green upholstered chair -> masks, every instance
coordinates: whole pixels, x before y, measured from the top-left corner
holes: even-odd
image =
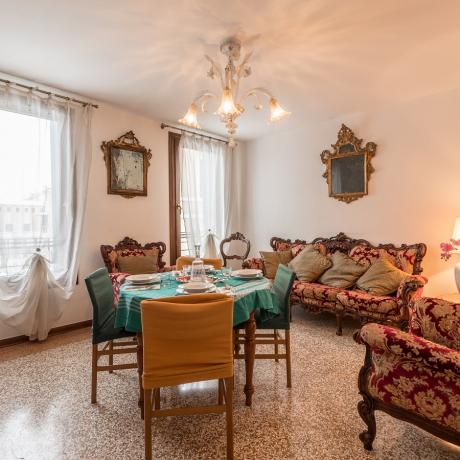
[[[107,371],[111,373],[115,370],[137,368],[137,362],[133,363],[113,364],[113,356],[118,354],[137,353],[137,340],[134,333],[130,333],[121,328],[114,328],[115,315],[114,294],[112,285],[107,268],[100,268],[88,276],[85,281],[93,308],[92,339],[92,370],[91,403],[96,403],[97,381],[97,372],[102,371]],[[98,363],[100,356],[108,356],[108,365],[99,365]],[[100,350],[98,344],[106,343]],[[129,339],[122,341],[115,341],[118,339]]]
[[[273,359],[277,362],[281,359],[286,359],[287,383],[287,387],[291,389],[291,363],[290,340],[290,296],[292,287],[295,277],[295,273],[284,265],[279,265],[274,281],[272,291],[276,297],[281,311],[279,315],[266,321],[262,321],[256,312],[256,320],[257,330],[273,330],[273,333],[262,333],[256,332],[255,341],[255,345],[274,345],[274,354],[261,354],[256,352],[255,359]],[[239,329],[236,334],[236,347],[235,358],[241,359],[245,356],[239,353],[239,346],[245,342],[245,336],[244,329]],[[285,353],[279,353],[279,345],[285,346]],[[278,333],[284,329],[284,338]]]

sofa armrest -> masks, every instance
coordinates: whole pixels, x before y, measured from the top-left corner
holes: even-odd
[[[370,323],[365,325],[354,335],[355,341],[370,347],[372,351],[381,354],[385,353],[400,356],[412,361],[416,361],[425,365],[443,372],[448,371],[460,376],[460,352],[391,327],[374,323]]]
[[[265,275],[264,265],[263,262],[261,258],[253,257],[255,258],[250,258],[243,261],[242,268],[251,269],[258,269],[262,270]]]
[[[411,302],[421,297],[422,295],[423,289],[428,279],[419,275],[410,275],[402,281],[398,288],[397,292],[396,299],[398,303],[401,307],[408,307]]]

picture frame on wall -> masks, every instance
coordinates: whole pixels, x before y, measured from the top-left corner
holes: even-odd
[[[104,155],[104,159],[107,169],[107,193],[118,195],[128,198],[132,198],[138,196],[147,196],[147,175],[148,169],[152,155],[150,150],[140,144],[133,131],[129,131],[115,140],[101,142],[101,148]]]

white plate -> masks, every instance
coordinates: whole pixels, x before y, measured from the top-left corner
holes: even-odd
[[[207,292],[210,288],[214,287],[214,285],[210,283],[204,282],[188,282],[190,283],[185,283],[181,286],[184,292],[189,293],[202,293]]]
[[[176,290],[177,294],[185,295],[197,293],[198,292],[194,292],[184,291],[183,286],[184,285],[179,285]],[[215,285],[211,285],[208,289],[203,292],[199,292],[202,293],[209,293],[216,292],[217,289]]]
[[[126,277],[125,281],[135,284],[144,284],[151,283],[159,281],[161,281],[161,278],[156,274],[138,274],[136,275],[130,275]]]
[[[241,278],[252,278],[257,277],[262,275],[262,271],[259,269],[242,269],[240,270],[236,270],[232,272],[232,276],[238,277]]]

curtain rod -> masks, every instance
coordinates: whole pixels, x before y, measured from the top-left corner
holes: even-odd
[[[0,82],[7,84],[14,84],[14,85],[28,90],[32,90],[49,96],[53,96],[59,98],[76,103],[86,106],[89,105],[97,109],[99,106],[95,104],[66,96],[41,89],[37,87],[34,87],[4,79],[0,78]]]
[[[165,123],[161,123],[161,129],[170,128],[178,130],[182,132],[185,132],[193,134],[210,139],[211,139],[222,142],[228,144],[229,142],[225,140],[217,138],[212,136],[199,133],[179,127],[173,126]]]

